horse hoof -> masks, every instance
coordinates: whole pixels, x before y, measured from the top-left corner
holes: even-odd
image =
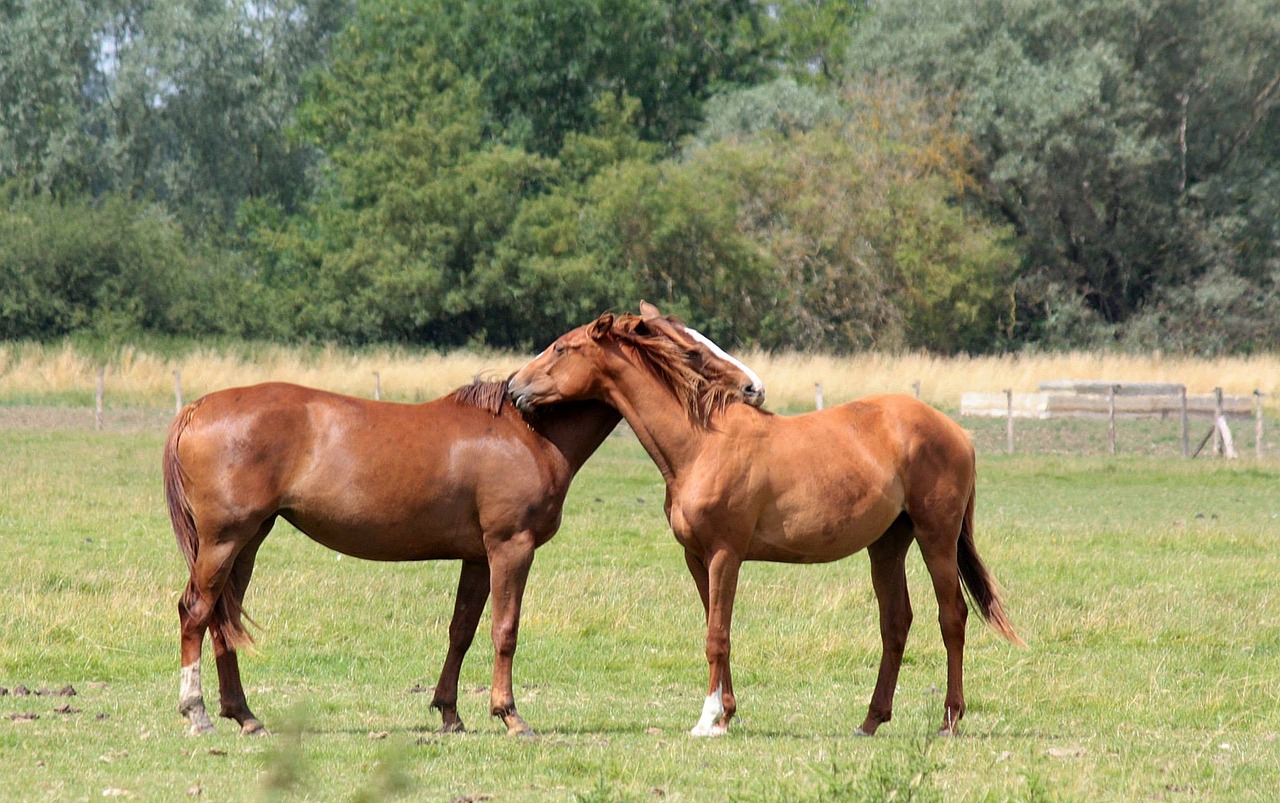
[[[467,733],[464,723],[460,720],[443,723],[437,732],[443,734],[463,734]]]
[[[255,719],[247,719],[242,725],[241,735],[252,735],[267,736],[268,732],[263,724],[259,721]]]
[[[215,729],[213,722],[202,708],[189,714],[189,718],[190,724],[187,731],[188,735],[197,736],[214,733]]]
[[[854,730],[853,735],[857,737],[870,737],[874,736],[874,732],[869,732],[865,730],[860,726]]]

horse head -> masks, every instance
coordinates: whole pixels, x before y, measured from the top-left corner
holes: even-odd
[[[604,397],[603,383],[612,373],[610,358],[621,356],[624,363],[644,368],[677,395],[696,418],[705,419],[711,409],[740,401],[759,408],[765,400],[764,384],[755,372],[711,341],[673,316],[662,316],[654,305],[642,302],[640,315],[604,313],[594,321],[561,336],[508,380],[508,390],[515,404],[523,410],[558,401]]]

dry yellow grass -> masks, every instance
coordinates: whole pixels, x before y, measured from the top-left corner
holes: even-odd
[[[956,409],[964,391],[1033,391],[1042,380],[1077,379],[1182,383],[1195,395],[1221,386],[1226,393],[1245,395],[1261,389],[1268,411],[1280,410],[1280,354],[1212,359],[1167,356],[1081,353],[944,358],[922,353],[892,354],[870,353],[847,356],[755,353],[741,355],[765,380],[772,410],[802,410],[814,406],[815,383],[822,383],[826,405],[874,393],[911,391],[918,380],[922,399],[943,409]],[[460,351],[445,353],[388,348],[355,352],[333,347],[309,349],[257,345],[231,353],[208,348],[175,359],[127,347],[106,363],[107,404],[162,407],[174,402],[174,370],[180,370],[185,400],[217,389],[272,380],[287,381],[365,397],[373,396],[376,371],[381,377],[382,399],[418,402],[437,397],[479,376],[502,377],[519,367],[531,355]],[[69,345],[0,344],[0,402],[80,399],[93,397],[98,364],[93,357]]]
[[[1059,354],[1013,355],[966,357],[941,357],[924,353],[890,354],[870,353],[848,356],[793,354],[748,354],[745,358],[766,382],[771,406],[778,409],[800,409],[814,405],[814,383],[822,383],[825,402],[830,405],[873,393],[913,392],[913,384],[919,381],[921,399],[943,408],[958,408],[961,394],[967,391],[998,392],[1008,388],[1018,392],[1035,391],[1040,381],[1070,379],[1127,382],[1161,382],[1185,384],[1191,394],[1209,393],[1221,386],[1226,394],[1246,395],[1261,389],[1267,409],[1280,408],[1280,354],[1210,359],[1156,355],[1137,355],[1072,352]]]
[[[390,349],[355,352],[332,347],[315,350],[295,349],[282,346],[260,346],[238,354],[215,350],[199,350],[174,359],[126,347],[104,365],[107,404],[150,406],[172,404],[175,390],[175,370],[180,372],[182,394],[187,401],[214,390],[269,381],[284,381],[360,396],[374,395],[375,373],[379,374],[382,398],[403,401],[422,401],[437,397],[480,376],[505,376],[528,358],[498,353],[406,351]],[[68,345],[0,344],[0,400],[77,398],[93,394],[97,382],[98,361]]]

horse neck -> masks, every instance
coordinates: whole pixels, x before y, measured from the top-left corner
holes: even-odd
[[[560,451],[575,474],[615,427],[622,417],[618,411],[606,404],[594,401],[582,401],[550,405],[539,412],[534,428]]]
[[[621,413],[667,481],[673,481],[698,453],[701,443],[710,433],[705,429],[691,422],[684,406],[662,382],[642,368],[628,362],[625,368],[617,374],[606,391],[607,401]]]

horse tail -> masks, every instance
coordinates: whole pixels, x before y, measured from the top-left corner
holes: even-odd
[[[165,496],[169,515],[177,545],[185,560],[188,570],[188,581],[179,602],[180,606],[189,611],[201,600],[195,581],[195,569],[199,548],[199,536],[186,488],[187,476],[178,453],[179,441],[203,400],[197,400],[183,409],[176,417],[169,430],[164,449],[162,463]],[[210,628],[221,637],[226,645],[233,649],[253,643],[253,637],[243,625],[244,613],[241,603],[225,589],[215,602],[209,624]],[[236,580],[232,577],[227,586]]]
[[[1015,632],[1007,616],[997,583],[977,553],[973,534],[974,530],[973,523],[977,489],[971,488],[962,523],[958,546],[957,563],[964,586],[983,619],[1005,638],[1015,645],[1026,647],[1025,643]]]

